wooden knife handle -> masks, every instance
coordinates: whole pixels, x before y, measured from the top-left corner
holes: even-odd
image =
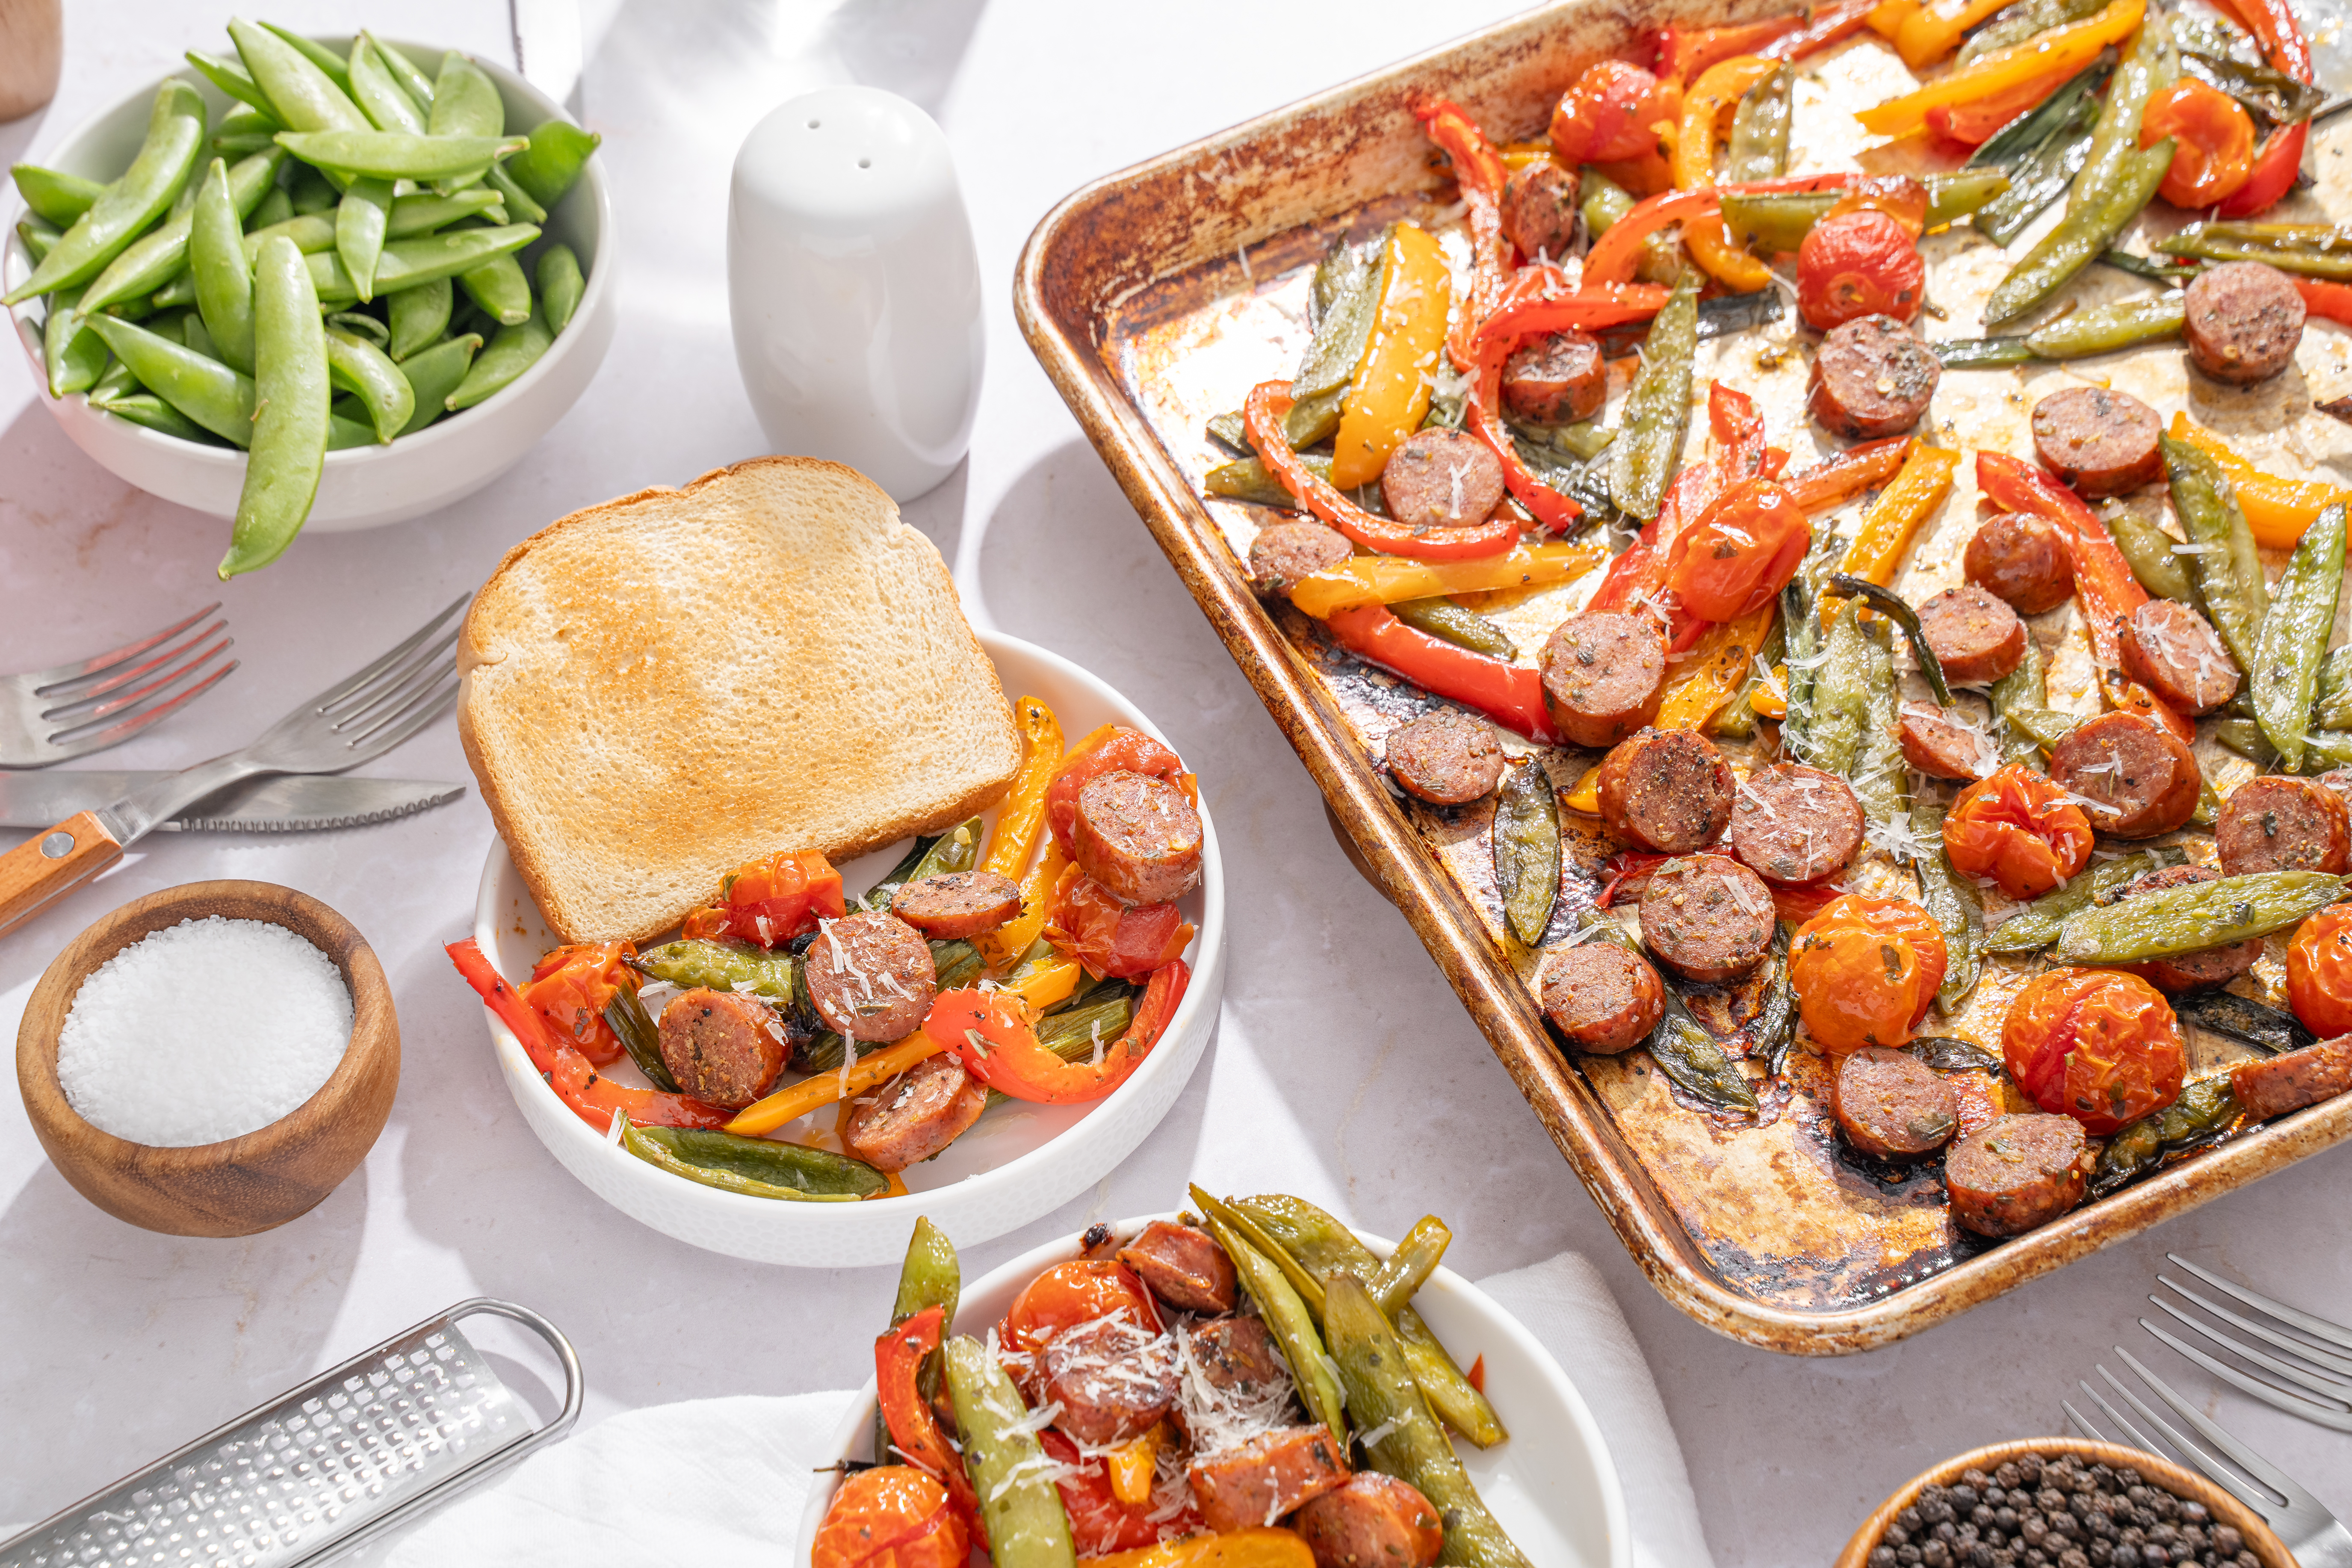
[[[54,898],[104,869],[122,855],[122,847],[90,812],[82,812],[0,855],[0,933],[9,931]]]

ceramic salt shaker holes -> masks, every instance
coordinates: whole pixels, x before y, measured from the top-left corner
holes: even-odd
[[[730,209],[729,274],[733,333],[740,370],[761,428],[777,452],[832,458],[860,469],[902,503],[930,490],[950,474],[969,447],[984,356],[979,270],[971,227],[944,132],[918,105],[879,89],[845,85],[795,98],[766,117],[744,142],[734,165]]]

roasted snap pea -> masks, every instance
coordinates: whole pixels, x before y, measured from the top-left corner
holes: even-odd
[[[1504,784],[1497,799],[1492,829],[1496,881],[1507,928],[1519,942],[1531,948],[1539,945],[1558,899],[1561,868],[1561,844],[1556,795],[1542,761],[1538,756],[1517,765]]]
[[[1365,1282],[1366,1289],[1384,1315],[1392,1321],[1397,1311],[1406,1306],[1443,1259],[1451,1239],[1450,1228],[1433,1214],[1416,1222],[1371,1279]]]
[[[2112,246],[2099,255],[2098,263],[2148,279],[2163,283],[2180,281],[2193,277],[2202,268],[2196,263],[2166,262],[2155,260]]]
[[[387,350],[396,363],[439,342],[449,324],[454,298],[454,281],[446,278],[389,295],[386,303],[389,336]]]
[[[2341,730],[2352,728],[2352,644],[2331,648],[2322,664],[2315,687],[2313,711],[2313,726],[2321,730]]]
[[[373,342],[342,329],[330,326],[324,331],[327,360],[331,383],[357,395],[364,405],[379,442],[389,443],[404,429],[415,412],[415,390],[395,363]]]
[[[94,387],[107,366],[110,352],[103,340],[89,326],[78,310],[79,290],[59,290],[50,295],[43,325],[43,356],[47,387],[53,399]]]
[[[1613,503],[1625,514],[1646,521],[1656,516],[1668,481],[1678,466],[1688,425],[1696,342],[1698,281],[1694,268],[1685,274],[1654,320],[1644,344],[1642,367],[1625,401],[1617,438],[1611,447],[1610,490]]]
[[[1774,965],[1773,980],[1749,1036],[1749,1056],[1764,1060],[1769,1076],[1783,1076],[1789,1053],[1794,1048],[1798,1014],[1787,956],[1793,930],[1786,921],[1776,921],[1771,950]]]
[[[2334,625],[2346,554],[2347,509],[2340,501],[2324,509],[2297,542],[2263,618],[2254,663],[2249,671],[2249,692],[2257,720],[2285,769],[2297,772],[2303,764],[2319,671]]]
[[[2194,222],[2154,247],[2162,252],[2218,262],[2254,259],[2292,273],[2326,279],[2352,279],[2352,226],[2235,221]]]
[[[1955,58],[1955,67],[1964,66],[1986,54],[2017,45],[2053,28],[2087,18],[2103,8],[2104,0],[2021,0],[2003,8],[1969,37]]]
[[[1786,173],[1789,157],[1793,69],[1784,64],[1744,93],[1734,113],[1727,145],[1727,184],[1777,178]]]
[[[291,241],[281,237],[265,244],[256,268],[254,415],[251,442],[229,549],[216,570],[223,580],[268,565],[283,553],[300,529],[314,499],[325,456],[331,396],[329,361],[320,307],[305,261]]]
[[[2327,100],[2326,90],[2267,66],[2244,63],[2222,54],[2183,48],[2180,60],[2184,70],[2234,99],[2252,114],[2284,126],[2306,120]]]
[[[976,864],[984,833],[982,818],[974,816],[937,837],[920,841],[920,850],[903,862],[904,871],[895,868],[864,896],[866,908],[877,910],[888,910],[898,889],[907,882],[919,881],[931,877],[970,870]]]
[[[1453,644],[1509,662],[1517,658],[1517,646],[1498,624],[1444,595],[1432,598],[1402,602],[1390,606],[1391,613],[1405,623]]]
[[[335,249],[361,302],[373,300],[375,268],[387,236],[394,185],[390,179],[372,176],[352,178],[339,205],[335,221]]]
[[[2044,109],[2057,107],[2053,120],[2033,145],[2009,166],[2009,187],[1977,213],[1973,226],[1996,244],[2006,246],[2053,202],[2063,195],[2084,165],[2090,153],[2094,126],[2102,107],[2095,90],[2110,75],[2110,68],[2095,65],[2045,103]]]
[[[204,137],[206,114],[202,98],[186,81],[169,78],[157,93],[142,146],[124,174],[107,185],[21,284],[0,300],[8,306],[58,289],[88,284],[172,205],[188,180]]]
[[[1821,658],[1812,674],[1806,749],[1811,765],[1844,776],[1852,776],[1862,760],[1868,724],[1868,694],[1871,641],[1859,626],[1853,599],[1840,600],[1830,621]]]
[[[446,413],[446,398],[461,384],[483,340],[471,333],[437,342],[396,363],[415,395],[415,413],[399,434],[404,436],[425,428]]]
[[[656,1089],[671,1093],[678,1092],[678,1086],[667,1068],[659,1045],[658,1027],[641,1001],[636,985],[630,984],[616,986],[613,998],[604,1010],[604,1018],[633,1062]]]
[[[790,1005],[794,998],[794,970],[798,961],[786,952],[763,950],[747,942],[705,939],[681,939],[646,950],[630,961],[630,966],[644,975],[687,989],[701,988],[756,994],[775,1004]]]
[[[1206,1226],[1234,1264],[1241,1284],[1256,1302],[1261,1314],[1292,1371],[1297,1393],[1310,1418],[1326,1426],[1343,1446],[1347,1440],[1348,1427],[1343,1395],[1328,1363],[1322,1340],[1305,1300],[1281,1269],[1229,1222],[1211,1213],[1205,1216]]]
[[[338,78],[311,58],[309,52],[274,30],[233,19],[227,27],[247,71],[265,100],[262,106],[292,132],[373,131],[373,123],[349,96]]]
[[[255,383],[225,364],[195,353],[143,327],[101,316],[87,320],[137,382],[199,425],[236,445],[244,446],[252,439],[255,412]]]
[[[2174,999],[2175,1013],[2180,1017],[2205,1029],[2225,1034],[2270,1056],[2315,1045],[2317,1037],[2292,1014],[2225,991],[2197,994]]]
[[[189,264],[200,313],[221,360],[248,375],[253,371],[253,282],[251,269],[241,242],[241,222],[224,163],[216,159],[208,169],[191,219]]]
[[[2128,510],[2116,510],[2104,519],[2109,533],[2140,586],[2152,597],[2169,599],[2196,608],[2197,597],[2184,556],[2175,552],[2175,541],[2153,522]]]
[[[2038,358],[2021,334],[1973,339],[1946,340],[1932,343],[1942,367],[1948,370],[1966,370],[2000,368],[2032,363]]]
[[[623,1141],[629,1152],[649,1163],[701,1184],[750,1196],[799,1202],[856,1202],[887,1189],[887,1178],[870,1164],[827,1151],[765,1139],[746,1138],[715,1130],[638,1127],[625,1121]]]
[[[1858,763],[1850,782],[1869,827],[1895,831],[1907,820],[1910,800],[1907,769],[1901,752],[1898,686],[1884,625],[1865,628],[1862,745]]]
[[[1787,706],[1780,731],[1781,750],[1793,761],[1811,764],[1816,754],[1812,738],[1813,700],[1816,672],[1822,661],[1821,635],[1811,595],[1802,587],[1802,572],[1782,591],[1779,623],[1784,630],[1787,686]]]
[[[2139,850],[2095,865],[2088,875],[2077,875],[2062,887],[2035,900],[1985,937],[1980,944],[1985,952],[2000,953],[2032,951],[2056,940],[2066,919],[2091,907],[2099,897],[2153,870],[2181,863],[2185,857],[2175,848]]]
[[[2125,300],[2077,310],[2026,335],[2025,344],[2039,359],[2064,360],[2105,354],[2181,335],[2185,315],[2185,295],[2177,291],[2151,298]]]
[[[992,1561],[1001,1568],[1075,1568],[1076,1558],[1066,1511],[1023,1397],[987,1344],[966,1334],[948,1338],[943,1346],[945,1380],[961,1441],[963,1462],[976,1492]]]
[[[2216,721],[2212,730],[2212,736],[2218,743],[2254,763],[2258,769],[2268,773],[2276,763],[2276,753],[2262,732],[2259,723],[2252,719],[2231,717]],[[2310,754],[2307,743],[2306,761]]]
[[[1955,1037],[1916,1037],[1901,1048],[1937,1072],[1974,1071],[1985,1073],[1997,1079],[2004,1075],[2007,1068],[2000,1057],[1969,1040]]]
[[[960,1300],[961,1283],[960,1261],[955,1247],[944,1231],[925,1217],[918,1217],[910,1236],[893,1306],[892,1327],[896,1327],[932,1306],[942,1308],[944,1323],[952,1327]]]
[[[2231,1077],[2226,1073],[2188,1083],[2170,1105],[2125,1126],[2102,1149],[2087,1187],[2092,1197],[2102,1197],[2157,1167],[2165,1153],[2225,1131],[2238,1119],[2242,1109],[2235,1098]]]
[[[1726,195],[1720,204],[1727,228],[1759,252],[1796,252],[1812,226],[1828,212],[1839,195],[1837,191]],[[1980,168],[1924,177],[1929,203],[1925,221],[1927,228],[1941,228],[1978,211],[2010,188],[2010,175],[2000,168]]]
[[[553,333],[535,309],[520,325],[502,326],[481,354],[475,358],[463,379],[444,401],[451,412],[469,407],[502,391],[533,366],[553,342]]]
[[[1664,990],[1663,1017],[1644,1044],[1666,1079],[1687,1094],[1714,1110],[1752,1115],[1759,1107],[1751,1085],[1715,1036],[1696,1020],[1675,989],[1670,985]],[[1642,947],[1615,922],[1594,911],[1587,911],[1581,919],[1594,940],[1615,943],[1648,959]]]
[[[1134,997],[1120,994],[1050,1013],[1038,1022],[1036,1032],[1041,1044],[1066,1061],[1088,1061],[1120,1040],[1133,1019]]]
[[[529,132],[527,149],[505,161],[506,173],[543,208],[552,211],[576,181],[590,156],[601,143],[601,137],[564,120],[550,119]]]
[[[1378,312],[1380,272],[1378,246],[1355,247],[1339,244],[1318,264],[1313,289],[1321,304],[1315,330],[1293,383],[1294,405],[1286,416],[1285,432],[1294,448],[1309,446],[1331,435],[1338,427],[1345,396],[1367,351]]]
[[[2313,731],[2307,736],[2302,771],[2306,773],[2319,773],[2336,768],[2352,765],[2352,732],[2331,731]]]
[[[2083,910],[2062,923],[2055,955],[2062,963],[2123,963],[2197,952],[2261,936],[2292,926],[2341,898],[2348,879],[2315,871],[2273,871],[2233,876],[2141,894],[2105,907]]]
[[[1910,821],[1921,848],[1913,864],[1921,882],[1921,904],[1936,919],[1943,933],[1947,951],[1947,970],[1937,991],[1937,1006],[1949,1017],[1973,989],[1980,974],[1984,926],[1981,896],[1972,879],[1957,874],[1942,846],[1943,805],[1923,804],[1913,806]]]
[[[574,315],[584,293],[585,282],[577,257],[568,245],[551,245],[541,254],[536,266],[535,279],[541,307],[551,331],[560,337]]]
[[[90,405],[159,433],[205,445],[226,445],[151,393],[136,393],[103,399],[92,396]]]
[[[1855,595],[1867,601],[1870,607],[1887,616],[1904,634],[1937,702],[1948,708],[1955,702],[1938,658],[1925,633],[1917,614],[1909,603],[1895,592],[1866,578],[1837,573],[1828,579],[1829,586],[1842,595]]]
[[[1580,211],[1589,237],[1597,239],[1636,205],[1635,198],[1622,186],[1596,169],[1587,168],[1581,172],[1582,190]]]
[[[1272,507],[1297,510],[1297,500],[1256,457],[1250,457],[1222,464],[1209,470],[1203,479],[1204,488],[1213,496]],[[1299,461],[1328,483],[1331,463],[1328,454],[1298,453]]]
[[[2031,761],[2039,765],[2039,753],[2053,746],[2081,721],[2076,715],[2047,708],[2046,679],[2038,647],[2030,636],[2018,668],[1991,686],[1989,693],[1999,729],[2003,763]]]
[[[2163,435],[2160,439],[2175,513],[2192,549],[2185,555],[2200,605],[2242,670],[2254,670],[2259,660],[2261,634],[2268,605],[2268,587],[2259,553],[2233,489],[2210,456],[2191,445]]]
[[[31,163],[20,163],[12,165],[12,177],[29,211],[61,231],[73,225],[90,206],[106,187],[102,183]]]
[[[379,132],[423,134],[427,129],[422,109],[401,84],[388,63],[379,55],[373,41],[363,33],[353,44],[346,65],[351,96]]]

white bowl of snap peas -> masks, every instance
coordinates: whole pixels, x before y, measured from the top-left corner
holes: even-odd
[[[565,413],[591,382],[611,344],[618,305],[611,258],[600,243],[611,222],[610,188],[597,158],[590,156],[577,180],[538,226],[543,232],[519,255],[527,277],[546,247],[570,246],[584,276],[584,289],[568,323],[530,367],[489,398],[385,443],[328,451],[303,531],[323,532],[356,531],[410,520],[442,509],[495,480]],[[226,520],[236,515],[246,476],[246,452],[165,435],[96,407],[83,392],[48,398],[42,340],[43,301],[31,299],[11,309],[12,322],[47,405],[74,444],[121,479],[177,504]],[[138,151],[163,78],[125,96],[32,161],[102,184],[121,174]],[[475,59],[504,100],[507,126],[518,136],[566,112],[518,75],[492,61]],[[225,116],[241,106],[192,68],[177,75],[204,96],[207,132],[190,180],[201,179],[216,154],[209,143]],[[0,252],[0,289],[13,289],[31,275],[36,262],[17,225],[24,209],[11,210],[5,252]],[[442,48],[409,40],[380,38],[430,77],[442,58]],[[190,39],[194,47],[235,58],[226,38]],[[314,41],[339,54],[349,53],[353,37],[321,35]]]

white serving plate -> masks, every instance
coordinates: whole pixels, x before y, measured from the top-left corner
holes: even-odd
[[[1536,1337],[1491,1298],[1448,1268],[1439,1268],[1415,1295],[1413,1305],[1460,1363],[1485,1357],[1485,1389],[1511,1437],[1484,1452],[1457,1440],[1455,1447],[1484,1500],[1530,1563],[1540,1568],[1632,1568],[1631,1536],[1619,1476],[1603,1436],[1573,1383]],[[1003,1318],[1022,1289],[1048,1267],[1081,1256],[1083,1237],[1072,1235],[1027,1252],[963,1289],[955,1331],[982,1337]],[[877,1391],[870,1377],[835,1435],[830,1451],[843,1458],[870,1459]],[[820,1481],[810,1492],[789,1568],[808,1568],[814,1539],[835,1487]],[[1173,1220],[1171,1213],[1118,1221],[1111,1229],[1124,1239],[1154,1219]],[[1356,1234],[1375,1255],[1387,1257],[1394,1243],[1366,1233]]]
[[[660,1171],[612,1144],[562,1103],[509,1032],[484,1009],[507,1085],[533,1131],[565,1167],[593,1193],[632,1217],[681,1241],[752,1261],[816,1268],[898,1264],[917,1214],[926,1215],[963,1244],[978,1244],[1028,1223],[1082,1192],[1125,1159],[1169,1110],[1196,1064],[1217,1019],[1223,979],[1223,890],[1216,832],[1203,803],[1203,882],[1179,904],[1198,932],[1185,957],[1194,969],[1188,990],[1160,1043],[1118,1089],[1102,1100],[1077,1106],[1004,1105],[992,1110],[939,1156],[901,1173],[911,1194],[845,1204],[768,1200],[717,1190]],[[1009,696],[1035,695],[1053,707],[1069,742],[1112,721],[1166,739],[1133,704],[1094,676],[1048,651],[1007,637],[982,631],[979,636]],[[510,980],[524,979],[540,955],[557,943],[500,840],[493,840],[479,889],[474,934],[496,967]],[[885,875],[904,853],[903,843],[842,867],[846,888],[858,891]],[[636,1082],[624,1059],[614,1076]],[[818,1112],[827,1129],[835,1111]]]
[[[600,246],[612,223],[610,191],[601,162],[592,155],[579,180],[543,223],[544,237],[522,253],[527,272],[551,239],[572,246],[586,276],[585,290],[572,320],[536,364],[495,396],[390,445],[329,452],[305,531],[328,533],[362,530],[422,517],[485,487],[511,467],[575,403],[598,370],[613,339],[619,310],[614,255]],[[44,404],[77,447],[124,481],[182,506],[224,519],[234,517],[245,474],[245,453],[171,437],[90,407],[81,393],[56,400],[47,395],[36,300],[12,309],[13,324]],[[121,174],[142,141],[160,77],[88,121],[42,159],[49,166],[104,182]],[[511,123],[528,129],[550,118],[569,118],[562,107],[495,60],[475,59],[499,89]],[[0,259],[0,277],[10,289],[32,273],[31,255],[13,228],[13,216]],[[178,74],[203,93],[213,126],[234,103],[192,68]],[[430,69],[436,66],[443,49],[399,38],[387,41]],[[320,43],[347,51],[352,37],[320,35]],[[200,152],[196,173],[208,166],[210,154]]]

